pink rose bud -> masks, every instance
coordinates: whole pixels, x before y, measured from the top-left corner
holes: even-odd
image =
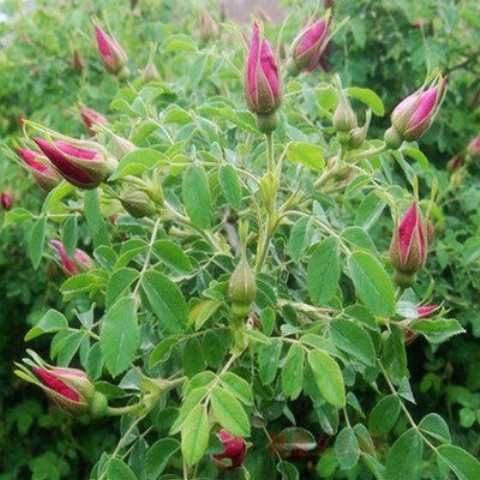
[[[479,135],[472,140],[468,146],[467,151],[470,156],[475,157],[480,156],[480,135]]]
[[[418,306],[417,308],[417,312],[418,316],[420,319],[424,319],[429,317],[436,311],[440,308],[439,306],[434,304],[429,304],[431,305]]]
[[[300,70],[305,69],[309,71],[313,70],[318,66],[320,58],[325,47],[325,39],[327,35],[331,21],[331,16],[329,10],[324,18],[304,28],[294,40],[291,47],[291,58],[289,70],[290,74],[297,74]]]
[[[9,193],[3,192],[0,195],[0,203],[2,207],[3,210],[8,211],[12,208],[13,204],[13,200],[11,195]]]
[[[463,166],[465,160],[463,155],[455,155],[447,164],[447,170],[451,173],[453,173],[458,170]]]
[[[218,35],[219,31],[218,26],[211,16],[204,10],[200,13],[199,22],[199,26],[200,36],[203,41],[207,42],[213,39]]]
[[[417,271],[425,265],[427,254],[427,248],[424,227],[422,221],[421,215],[415,202],[414,201],[399,225],[397,222],[390,247],[390,256],[391,262],[397,273],[395,280],[398,285],[405,286],[410,286],[414,283]]]
[[[95,30],[98,50],[102,61],[106,69],[109,73],[118,74],[124,72],[126,68],[127,56],[126,52],[114,38],[106,33],[100,26],[96,25]]]
[[[26,164],[27,168],[37,184],[44,190],[48,192],[55,188],[61,180],[60,176],[57,172],[51,165],[47,157],[40,153],[35,151],[21,148],[17,148],[16,150],[18,154]]]
[[[32,372],[41,383],[41,387],[52,401],[60,408],[71,415],[76,416],[80,416],[85,414],[89,411],[91,402],[95,392],[94,386],[83,371],[77,369],[52,367],[48,368],[40,367],[33,367]]]
[[[390,148],[398,148],[402,140],[411,141],[419,139],[431,126],[438,112],[445,95],[447,78],[439,74],[434,81],[434,85],[430,88],[426,90],[422,88],[405,99],[395,108],[391,116],[392,126],[385,134],[385,140]]]
[[[83,123],[88,133],[93,136],[96,134],[94,126],[98,124],[107,125],[109,122],[103,115],[98,112],[83,105],[79,105],[79,112]]]
[[[93,268],[93,261],[86,253],[79,249],[75,251],[73,258],[70,258],[67,254],[63,244],[58,240],[51,240],[50,243],[52,245],[57,249],[59,255],[63,270],[67,276],[73,276],[78,274],[89,270]]]
[[[221,429],[217,435],[224,447],[224,451],[220,454],[211,455],[218,468],[227,469],[233,469],[242,465],[247,453],[245,440],[241,437],[234,437],[227,430]]]
[[[72,59],[71,61],[71,65],[74,71],[78,73],[82,72],[85,66],[85,61],[80,53],[76,50],[73,53]]]
[[[245,69],[244,91],[247,105],[250,110],[258,115],[259,119],[259,128],[266,133],[274,130],[276,123],[272,117],[280,105],[281,101],[281,82],[274,56],[269,43],[261,36],[259,25],[255,22],[253,26],[253,33]]]
[[[65,179],[71,183],[83,189],[91,189],[95,188],[109,175],[110,171],[113,167],[112,160],[108,157],[106,153],[97,143],[85,141],[79,141],[74,139],[55,141],[49,141],[39,138],[34,138],[33,140]]]

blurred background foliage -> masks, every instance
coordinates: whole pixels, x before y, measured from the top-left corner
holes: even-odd
[[[469,334],[453,339],[435,351],[421,339],[409,346],[409,362],[414,392],[422,409],[418,415],[436,411],[447,417],[456,442],[478,457],[480,450],[480,214],[479,166],[472,162],[451,174],[446,170],[447,161],[455,155],[463,155],[470,141],[480,133],[480,3],[472,1],[436,0],[415,1],[379,0],[340,0],[324,2],[333,8],[334,19],[349,18],[337,34],[322,59],[322,67],[301,80],[312,85],[339,72],[345,87],[351,84],[371,88],[382,98],[389,113],[398,101],[421,85],[428,71],[438,66],[448,75],[449,90],[438,120],[422,140],[421,148],[435,167],[427,171],[418,162],[412,166],[420,179],[420,190],[430,191],[433,177],[439,178],[440,201],[432,213],[436,239],[429,258],[429,270],[436,280],[435,299],[445,304],[468,330]],[[108,0],[86,1],[37,0],[35,8],[28,8],[19,0],[6,0],[0,5],[3,15],[0,30],[0,137],[8,148],[22,135],[21,118],[36,120],[73,136],[83,134],[83,128],[74,106],[79,100],[105,114],[117,88],[112,77],[105,75],[95,48],[92,19],[96,17],[106,24],[134,59],[135,66],[146,65],[152,43],[162,44],[171,33],[188,33],[198,37],[198,13],[205,3],[149,0],[127,1]],[[23,355],[25,333],[49,307],[55,307],[60,297],[49,280],[60,274],[53,262],[49,262],[46,269],[34,271],[25,253],[25,229],[0,230],[0,297],[2,301],[0,312],[0,449],[0,479],[84,479],[101,452],[116,444],[108,420],[92,425],[86,422],[73,422],[34,390],[12,378],[12,363]],[[38,208],[42,195],[18,166],[7,159],[3,148],[0,160],[0,190],[11,192],[15,206]],[[286,48],[316,6],[316,2],[280,1],[289,14],[280,36],[278,25],[267,25],[267,30]],[[167,67],[174,72],[192,67],[163,61],[157,56],[156,65],[162,77]],[[206,83],[199,92],[193,86],[188,95],[218,95],[217,86]],[[379,135],[389,124],[389,114],[373,122],[371,135]],[[47,344],[37,340],[36,348],[42,354],[48,349]],[[219,9],[211,2],[209,11],[219,21]],[[425,275],[424,282],[432,280]]]

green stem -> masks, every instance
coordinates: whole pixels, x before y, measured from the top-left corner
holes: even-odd
[[[121,416],[127,414],[140,412],[144,407],[143,403],[137,403],[135,404],[122,407],[108,407],[107,410],[106,415],[111,416]]]
[[[274,149],[273,132],[266,134],[266,148],[267,146],[266,155],[266,169],[267,173],[271,173],[273,171],[274,163]]]
[[[364,151],[361,151],[357,153],[352,153],[352,154],[348,156],[348,160],[365,158],[368,157],[380,154],[386,150],[386,144],[384,144],[380,146],[379,147]]]

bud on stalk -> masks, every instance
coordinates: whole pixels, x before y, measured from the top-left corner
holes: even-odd
[[[123,192],[120,199],[122,205],[131,216],[135,218],[140,218],[154,215],[156,211],[156,206],[149,194],[142,190],[136,189],[130,189]]]
[[[432,86],[425,91],[423,87],[402,101],[394,110],[391,116],[392,126],[385,134],[385,138],[388,148],[394,149],[398,148],[403,140],[412,141],[419,139],[430,127],[435,119],[445,95],[447,78],[439,74],[432,83]]]
[[[7,211],[11,210],[11,209],[13,205],[13,201],[12,196],[8,193],[3,191],[0,195],[0,203],[3,210]]]
[[[217,436],[223,444],[224,449],[222,453],[213,455],[211,457],[217,467],[221,469],[230,470],[241,466],[246,456],[247,452],[245,440],[241,437],[233,437],[227,430],[223,429],[218,432]]]
[[[328,10],[323,19],[307,25],[298,35],[293,41],[290,50],[290,58],[287,64],[287,68],[290,74],[297,75],[303,69],[310,71],[314,70],[319,63],[319,61],[325,47],[325,41],[331,22],[331,14]]]
[[[390,256],[391,262],[396,271],[395,282],[399,285],[405,287],[413,285],[416,277],[416,272],[425,265],[427,254],[427,248],[424,227],[422,221],[421,215],[415,202],[413,202],[400,224],[397,223],[392,239],[390,247]]]
[[[239,263],[232,274],[229,281],[228,293],[232,304],[232,312],[237,317],[245,317],[250,313],[252,304],[253,304],[257,290],[256,281],[254,274],[249,266],[244,254],[243,253]]]
[[[100,26],[96,25],[95,30],[98,52],[105,67],[108,72],[114,74],[121,76],[128,76],[128,70],[126,66],[127,59],[127,55],[125,51],[117,41],[111,36],[106,33]]]
[[[436,311],[441,307],[435,304],[432,304],[428,305],[418,306],[417,309],[418,318],[420,319],[424,319],[429,317]]]
[[[38,185],[44,190],[48,192],[55,188],[61,180],[61,177],[53,167],[45,155],[35,151],[21,148],[17,148],[16,151],[25,163],[28,170]]]
[[[480,136],[477,136],[470,142],[467,149],[467,153],[472,157],[475,157],[480,156]]]
[[[261,36],[259,25],[255,22],[253,26],[253,33],[247,60],[245,65],[244,86],[244,92],[248,108],[257,115],[257,123],[260,130],[264,133],[271,133],[276,127],[276,117],[275,113],[281,103],[281,82],[276,62],[272,50],[268,41]]]
[[[91,189],[95,188],[103,181],[104,181],[113,169],[116,161],[109,157],[103,148],[97,143],[90,141],[82,141],[73,139],[54,141],[49,141],[39,138],[32,139],[66,180],[80,188],[87,189]]]
[[[103,115],[98,112],[83,105],[79,105],[79,112],[83,123],[87,131],[90,135],[94,136],[96,133],[94,126],[98,124],[104,125],[108,125],[108,121]]]
[[[199,22],[199,29],[201,38],[204,42],[208,42],[218,36],[219,32],[219,29],[217,24],[211,16],[204,10],[200,13]]]
[[[73,276],[79,273],[87,271],[93,269],[93,262],[91,258],[86,253],[79,249],[75,251],[73,258],[70,258],[67,254],[65,249],[63,243],[58,240],[51,240],[50,244],[56,248],[58,252],[62,266],[62,268],[67,276]]]

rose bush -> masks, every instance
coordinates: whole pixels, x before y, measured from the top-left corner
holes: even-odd
[[[43,268],[52,256],[68,277],[57,283],[60,297],[45,308],[25,337],[32,348],[49,337],[53,367],[32,352],[32,359],[17,364],[17,376],[44,389],[59,407],[95,428],[109,417],[120,417],[117,444],[98,453],[90,478],[218,478],[223,468],[248,478],[372,478],[478,478],[478,443],[461,448],[463,441],[440,414],[421,405],[417,385],[411,382],[408,354],[421,336],[429,356],[440,344],[466,331],[452,314],[444,260],[436,254],[449,237],[433,239],[433,223],[441,232],[451,196],[469,186],[471,161],[453,173],[448,189],[438,188],[445,180],[421,150],[424,135],[449,101],[451,82],[436,68],[414,80],[424,87],[409,96],[382,84],[377,93],[366,83],[338,68],[326,74],[311,62],[329,59],[342,63],[338,49],[351,25],[341,7],[321,12],[296,7],[283,28],[254,21],[252,27],[228,21],[205,32],[205,11],[199,10],[182,22],[166,23],[163,37],[146,26],[156,8],[152,3],[135,2],[122,37],[119,14],[108,28],[97,16],[95,26],[83,23],[84,58],[96,64],[103,87],[94,91],[86,77],[80,113],[87,131],[39,111],[24,120],[15,140],[17,151],[5,148],[5,155],[24,166],[47,193],[38,208],[19,196],[5,208],[4,225],[9,230],[27,229],[27,250],[35,270]],[[475,412],[476,393],[463,392],[464,408]],[[143,31],[144,42],[127,42],[127,32]],[[391,123],[382,99],[392,106]],[[78,101],[72,88],[70,108]],[[190,25],[201,25],[193,34]]]

